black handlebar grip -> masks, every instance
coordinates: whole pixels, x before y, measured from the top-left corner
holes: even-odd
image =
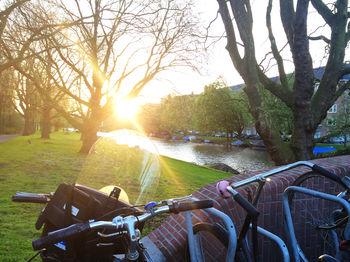
[[[246,199],[243,197],[238,193],[233,196],[233,197],[238,203],[238,204],[246,210],[251,216],[256,217],[259,215],[259,211]]]
[[[90,227],[89,222],[85,224],[81,223],[79,224],[75,224],[66,228],[56,231],[46,236],[39,239],[33,241],[32,244],[34,250],[39,250],[43,248],[59,242],[78,235],[90,229]]]
[[[190,202],[180,203],[175,203],[169,206],[170,213],[178,213],[183,211],[187,211],[196,209],[200,209],[209,208],[213,207],[213,201],[211,200],[201,200],[199,201]]]
[[[342,181],[340,177],[324,168],[315,164],[314,166],[313,164],[312,170],[319,173],[332,180],[341,184],[346,188],[348,188],[348,186]]]
[[[12,201],[15,202],[19,202],[36,203],[43,203],[45,204],[49,202],[50,201],[49,197],[48,197],[44,195],[39,195],[39,194],[35,196],[20,195],[16,195],[12,196]]]

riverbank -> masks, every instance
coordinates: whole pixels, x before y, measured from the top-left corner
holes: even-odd
[[[215,163],[223,163],[240,172],[241,173],[263,169],[270,168],[275,165],[268,154],[266,150],[255,149],[248,147],[234,147],[236,146],[228,147],[220,144],[210,143],[194,143],[182,141],[164,140],[152,140],[158,149],[160,154],[173,158],[188,162],[194,163],[198,165],[205,165]]]
[[[31,240],[39,238],[40,232],[34,229],[34,225],[43,205],[37,204],[15,203],[11,201],[11,196],[17,191],[40,193],[54,192],[61,182],[72,183],[76,180],[85,161],[85,155],[77,153],[81,145],[80,135],[72,132],[66,133],[58,132],[52,134],[50,140],[40,139],[40,133],[27,137],[17,137],[0,145],[0,226],[2,230],[0,236],[0,261],[14,261],[27,260],[36,252],[32,251]],[[156,200],[185,195],[192,193],[208,183],[230,176],[230,174],[214,170],[166,157],[161,157],[162,172]]]

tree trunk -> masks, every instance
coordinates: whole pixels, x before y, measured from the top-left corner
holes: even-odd
[[[294,113],[294,131],[291,140],[290,145],[296,157],[296,160],[308,160],[313,158],[313,146],[314,148],[313,141],[314,131],[309,123],[311,122],[311,112],[305,112],[302,110],[296,110]]]
[[[261,108],[263,107],[261,98],[259,94],[258,88],[259,84],[258,78],[256,73],[250,72],[244,80],[248,84],[244,90],[247,94],[250,106],[251,113],[255,120],[255,126],[257,131],[264,143],[269,154],[274,162],[278,165],[287,164],[295,161],[295,157],[291,149],[286,145],[282,139],[279,131],[273,123],[269,115],[264,112]]]
[[[41,138],[46,139],[50,139],[51,127],[50,114],[51,108],[47,106],[44,106],[42,111],[41,118],[40,128],[41,130]]]
[[[30,109],[29,109],[24,112],[24,128],[22,134],[24,136],[28,136],[34,133],[35,131],[34,126],[34,122],[33,115]]]
[[[97,140],[98,138],[97,134],[98,128],[100,124],[98,121],[91,119],[86,119],[83,125],[83,127],[81,131],[82,135],[81,133],[82,146],[80,150],[80,153],[84,153],[85,154],[89,153],[90,150],[93,145]]]
[[[4,100],[2,95],[0,92],[0,134],[4,133],[5,129],[4,113]]]
[[[347,146],[347,133],[345,133],[344,136],[344,148],[348,147]]]

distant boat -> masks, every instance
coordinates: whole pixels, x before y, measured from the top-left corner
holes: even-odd
[[[265,144],[264,144],[263,140],[252,140],[251,139],[250,144],[252,147],[262,148],[266,148]]]
[[[247,147],[248,145],[240,140],[235,140],[237,141],[233,141],[231,144],[235,146],[242,147]]]
[[[194,142],[199,143],[197,142],[201,142],[203,141],[196,136],[190,136],[189,138],[190,142]]]

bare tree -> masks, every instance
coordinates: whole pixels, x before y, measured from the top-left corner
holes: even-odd
[[[55,10],[63,20],[55,23],[69,23],[73,25],[63,30],[50,33],[51,37],[47,38],[50,46],[49,58],[38,58],[50,64],[50,76],[55,86],[71,98],[71,105],[68,110],[57,103],[53,103],[56,109],[76,128],[82,132],[83,145],[80,151],[86,153],[97,139],[97,132],[101,124],[114,110],[115,104],[122,98],[132,98],[138,95],[144,87],[160,73],[170,68],[182,66],[191,66],[198,44],[195,35],[197,29],[194,16],[191,16],[191,5],[183,1],[170,0],[166,1],[143,1],[139,0],[109,1],[75,0],[77,1],[60,1]]]
[[[280,53],[273,33],[271,20],[272,0],[268,1],[266,16],[266,24],[270,41],[272,54],[277,64],[280,83],[270,80],[257,63],[254,37],[252,29],[254,18],[249,0],[217,0],[222,20],[224,24],[227,38],[227,49],[235,67],[242,77],[246,85],[245,91],[248,95],[251,112],[256,121],[256,127],[274,161],[279,164],[300,160],[311,159],[313,155],[313,136],[318,126],[325,117],[328,109],[350,84],[345,85],[337,89],[338,80],[349,71],[344,66],[344,59],[345,49],[350,39],[348,7],[348,1],[344,0],[333,1],[334,6],[332,10],[320,0],[300,0],[296,1],[290,0],[280,0],[280,14],[284,30],[292,56],[295,69],[295,80],[293,86],[289,87],[283,59]],[[259,86],[262,86],[284,102],[293,112],[293,133],[290,145],[286,145],[282,140],[277,129],[262,109],[262,102],[259,92]],[[314,87],[315,78],[313,68],[313,62],[310,52],[309,41],[314,39],[325,39],[329,49],[329,54],[324,73],[317,91]],[[329,27],[331,32],[330,37],[321,36],[310,39],[307,32],[307,21],[310,2]],[[243,48],[238,42],[243,42]]]
[[[40,102],[40,98],[36,90],[35,85],[32,81],[21,74],[18,71],[13,82],[15,92],[15,96],[13,98],[13,105],[16,110],[24,119],[24,127],[22,133],[23,136],[27,136],[33,134],[35,131],[35,121],[37,117],[38,107]]]

